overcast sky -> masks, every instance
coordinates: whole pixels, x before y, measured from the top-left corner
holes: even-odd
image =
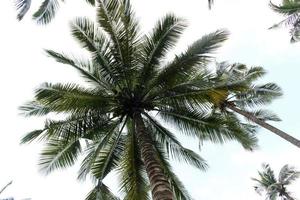
[[[37,163],[40,145],[30,145],[20,146],[19,141],[22,135],[29,131],[43,127],[43,118],[24,118],[18,114],[18,107],[32,98],[34,88],[45,81],[54,82],[82,82],[77,73],[67,66],[60,64],[45,56],[42,49],[47,48],[78,54],[80,49],[70,36],[68,22],[76,16],[94,16],[93,8],[88,6],[83,0],[69,0],[61,8],[54,22],[47,27],[37,26],[28,14],[20,24],[15,18],[16,14],[11,0],[0,0],[0,56],[1,60],[0,87],[0,121],[1,125],[0,134],[0,188],[11,180],[15,181],[0,197],[1,198],[12,196],[19,200],[26,197],[30,197],[34,200],[83,200],[85,196],[91,187],[90,183],[83,183],[76,180],[78,166],[67,170],[59,171],[46,176],[39,173]],[[269,107],[280,116],[283,122],[273,124],[300,139],[299,106],[300,43],[290,45],[288,31],[284,29],[268,30],[271,25],[282,18],[268,9],[268,0],[217,0],[212,11],[207,10],[207,0],[131,0],[144,31],[148,31],[161,16],[168,12],[172,12],[187,19],[189,26],[174,52],[179,52],[185,49],[187,45],[205,34],[220,28],[227,28],[231,33],[230,38],[219,51],[217,55],[217,61],[241,62],[250,65],[257,65],[262,66],[269,72],[264,80],[278,83],[284,91],[284,96]],[[222,145],[217,145],[206,143],[199,154],[208,161],[210,167],[207,172],[200,172],[190,167],[174,163],[175,170],[190,192],[196,200],[261,200],[265,198],[258,195],[253,190],[254,183],[250,178],[255,177],[263,162],[269,163],[276,172],[285,164],[290,164],[300,169],[300,150],[267,131],[260,129],[258,137],[260,148],[254,152],[247,152],[239,145],[233,142]],[[300,180],[290,188],[296,198],[300,198]],[[197,143],[188,139],[182,139],[183,144],[197,151]],[[115,176],[110,176],[105,181],[112,187],[113,191],[117,191]],[[35,0],[33,6],[33,11],[37,8],[40,1]]]

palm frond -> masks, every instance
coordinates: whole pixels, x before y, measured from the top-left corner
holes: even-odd
[[[80,143],[79,138],[73,137],[74,138],[54,139],[54,138],[47,142],[47,143],[40,156],[39,163],[41,172],[44,172],[46,175],[56,169],[64,168],[69,167],[73,165],[77,159],[81,151],[81,147]]]
[[[72,112],[70,113],[79,112],[86,112],[90,109],[100,109],[98,110],[108,109],[110,102],[110,97],[102,96],[101,91],[86,89],[79,86],[75,84],[57,84],[43,83],[35,92],[35,98],[38,103],[43,106],[43,105],[51,110],[51,112],[67,112],[65,113]]]
[[[106,89],[109,89],[109,83],[105,82],[101,75],[102,74],[99,74],[97,67],[92,64],[91,61],[87,60],[82,60],[84,59],[79,60],[74,58],[72,58],[66,55],[58,53],[54,51],[50,50],[46,50],[47,55],[53,58],[58,62],[60,63],[69,65],[73,67],[80,73],[82,77],[84,77],[87,82],[93,83]]]
[[[281,119],[274,113],[268,110],[264,110],[260,109],[261,110],[257,110],[253,112],[249,112],[257,118],[263,121],[281,121]]]
[[[95,6],[95,1],[97,0],[87,0],[85,1],[91,5]]]
[[[98,179],[102,181],[106,174],[110,172],[113,169],[117,167],[123,154],[125,144],[122,135],[123,130],[126,124],[128,119],[126,118],[124,123],[122,127],[118,130],[108,142],[104,149],[102,149],[99,153],[92,167],[91,168],[91,174]]]
[[[155,141],[163,145],[166,151],[171,158],[180,162],[184,162],[190,165],[202,170],[206,170],[207,169],[207,165],[204,159],[202,158],[196,153],[191,150],[184,147],[181,144],[171,132],[160,124],[160,123],[150,116],[146,115],[149,121],[148,120],[148,125],[149,131],[153,136],[151,137],[155,138]]]
[[[299,13],[300,9],[300,3],[299,1],[289,0],[288,1],[284,1],[283,4],[279,5],[277,5],[273,3],[270,1],[269,5],[272,10],[278,13],[285,15],[290,15],[295,13]]]
[[[141,159],[136,138],[135,128],[131,120],[127,124],[127,132],[126,149],[119,168],[118,170],[120,178],[120,189],[125,195],[124,200],[139,200],[141,199],[150,200],[149,193],[148,193],[150,188],[149,183],[146,172],[144,168],[143,163]]]
[[[47,24],[54,18],[59,7],[59,2],[56,0],[44,0],[40,7],[33,15],[33,19],[39,24]]]
[[[100,140],[98,138],[97,142],[93,142],[90,144],[88,146],[86,150],[86,155],[81,164],[81,166],[78,175],[78,179],[83,180],[85,180],[86,176],[90,173],[92,168],[99,156],[99,155],[103,154],[103,152],[107,151],[107,145],[109,145],[109,140],[110,142],[113,138],[113,136],[117,134],[115,129],[116,129],[118,124],[113,124],[112,126],[108,128],[106,132]],[[111,171],[111,168],[110,170],[107,171]]]
[[[146,82],[154,75],[153,73],[157,71],[158,63],[160,65],[161,59],[165,58],[166,54],[170,48],[174,47],[179,37],[186,26],[184,19],[176,18],[173,14],[168,14],[157,23],[153,30],[151,34],[145,38],[144,47],[145,58],[144,65],[141,71],[141,81]]]
[[[26,14],[30,8],[31,4],[31,0],[15,0],[15,6],[18,13],[17,16],[17,18],[19,21],[23,19],[23,18]]]
[[[175,59],[168,64],[163,68],[161,70],[158,75],[153,81],[153,85],[171,85],[179,81],[185,80],[185,78],[190,76],[191,74],[195,73],[199,70],[203,69],[204,65],[209,61],[213,52],[218,49],[225,40],[227,40],[229,33],[225,30],[219,30],[204,36],[195,42],[190,46],[188,48],[185,53],[176,56]]]
[[[20,144],[26,144],[24,143],[28,144],[35,140],[39,138],[45,130],[43,129],[39,130],[35,130],[28,133],[24,136],[22,138]]]
[[[86,200],[120,200],[120,198],[119,198],[112,193],[108,187],[103,183],[102,182],[100,186],[96,185],[89,193],[85,199]]]
[[[283,184],[286,185],[292,184],[290,183],[296,180],[296,179],[300,177],[300,171],[297,171],[295,168],[288,165],[284,165],[281,169],[278,177],[278,181]]]

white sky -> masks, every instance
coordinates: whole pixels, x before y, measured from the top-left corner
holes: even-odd
[[[16,20],[12,2],[8,0],[0,0],[0,48],[1,62],[0,85],[1,98],[0,109],[0,187],[11,180],[15,181],[0,198],[13,196],[18,200],[29,196],[34,200],[83,200],[91,186],[87,183],[81,183],[76,180],[78,166],[70,169],[56,172],[45,177],[38,172],[37,162],[40,145],[19,146],[19,141],[22,135],[29,131],[43,126],[43,119],[37,118],[24,118],[20,116],[17,108],[32,97],[33,89],[45,81],[56,82],[81,82],[77,73],[67,66],[56,63],[44,55],[42,48],[49,48],[77,54],[80,48],[72,39],[69,32],[68,21],[76,16],[88,15],[92,17],[95,13],[83,0],[69,0],[61,9],[53,23],[46,27],[38,26],[31,20],[29,14],[20,24]],[[167,12],[172,12],[187,19],[189,26],[174,52],[180,52],[189,44],[203,35],[219,28],[228,28],[232,33],[229,41],[222,47],[217,55],[218,61],[240,62],[249,65],[261,65],[269,72],[265,80],[278,83],[285,93],[284,97],[274,102],[270,108],[280,116],[283,121],[274,125],[300,138],[299,108],[298,104],[299,94],[299,60],[300,44],[290,44],[287,30],[267,30],[273,23],[278,22],[281,18],[269,10],[267,0],[217,0],[212,11],[207,10],[207,0],[132,0],[133,5],[144,29],[149,31],[156,21]],[[300,150],[268,132],[260,128],[259,138],[260,149],[252,153],[244,151],[242,147],[233,142],[222,145],[205,144],[200,154],[208,161],[210,168],[207,172],[200,172],[190,167],[174,163],[175,170],[188,189],[196,200],[257,200],[264,199],[253,191],[253,183],[249,177],[255,177],[263,162],[269,163],[277,171],[285,164],[290,164],[300,169]],[[300,198],[300,180],[290,188],[295,197]],[[197,144],[192,140],[184,139],[182,143],[197,151]],[[111,176],[105,181],[117,191],[115,178]],[[34,1],[33,9],[38,7],[40,1]]]

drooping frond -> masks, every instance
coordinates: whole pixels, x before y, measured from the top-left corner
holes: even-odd
[[[204,170],[208,167],[207,166],[206,161],[202,158],[196,153],[191,150],[184,147],[181,144],[171,132],[160,124],[160,123],[153,118],[151,116],[147,115],[148,120],[149,120],[147,124],[148,126],[147,128],[149,131],[153,136],[151,137],[155,138],[155,142],[156,142],[160,144],[164,147],[166,152],[167,152],[169,157],[175,160],[180,162],[184,162],[199,169]]]
[[[30,8],[31,4],[31,0],[15,0],[15,6],[17,10],[18,14],[17,13],[17,18],[19,21],[23,19],[23,18],[26,14]]]
[[[50,173],[51,172],[56,169],[69,167],[73,165],[77,159],[81,151],[81,147],[80,143],[79,138],[73,136],[73,137],[69,136],[71,137],[63,138],[62,137],[55,139],[50,139],[46,144],[40,156],[39,164],[40,166],[40,170],[46,174]]]
[[[246,128],[247,126],[237,123],[238,119],[230,116],[226,116],[220,115],[216,113],[212,114],[206,114],[202,112],[195,110],[190,109],[192,108],[183,108],[172,109],[168,109],[160,110],[159,114],[166,122],[171,124],[177,127],[181,130],[188,135],[195,137],[199,137],[200,141],[206,140],[218,143],[223,143],[229,140],[236,140],[243,145],[244,148],[251,150],[256,147],[257,143],[257,139],[254,134],[252,128]]]
[[[25,143],[27,144],[30,143],[40,137],[45,130],[41,129],[42,130],[35,130],[28,133],[24,136],[22,138],[20,143],[22,144],[26,144]]]
[[[119,198],[113,194],[110,190],[105,184],[101,182],[101,184],[99,187],[98,185],[93,188],[89,193],[85,199],[86,200],[120,200],[120,198]]]
[[[118,170],[120,179],[120,189],[125,196],[123,200],[139,200],[141,199],[146,200],[150,200],[149,193],[148,193],[150,188],[149,183],[146,172],[143,165],[138,147],[134,125],[133,125],[131,120],[127,124],[127,131],[126,150],[122,158],[120,166]]]
[[[235,99],[234,101],[236,105],[240,106],[241,107],[248,107],[252,108],[258,106],[267,104],[271,102],[276,98],[282,96],[282,92],[280,87],[277,84],[273,83],[266,83],[268,84],[257,85],[253,85],[249,87],[249,89],[244,92],[241,92],[234,95]]]
[[[281,119],[274,113],[268,110],[264,110],[260,109],[261,110],[257,110],[253,112],[250,112],[252,115],[259,119],[263,121],[281,121]]]
[[[98,154],[91,168],[91,174],[95,177],[100,180],[104,180],[103,179],[106,175],[108,173],[113,169],[115,169],[118,165],[122,156],[124,149],[125,144],[124,137],[122,137],[123,130],[125,125],[127,122],[127,117],[122,127],[119,127],[119,130],[115,132],[115,133],[110,139],[105,146]]]
[[[107,128],[103,130],[103,128],[101,130],[105,132],[99,141],[94,142],[90,143],[85,151],[86,151],[86,155],[81,164],[81,166],[78,175],[78,179],[83,180],[85,180],[86,176],[90,173],[93,167],[99,158],[100,155],[103,154],[103,156],[111,144],[109,144],[109,140],[111,142],[112,139],[114,139],[117,130],[116,129],[118,124],[113,124]],[[113,169],[106,169],[107,173]],[[97,169],[100,170],[102,169]]]
[[[56,14],[57,10],[59,6],[59,4],[58,0],[44,0],[40,7],[33,15],[33,19],[39,24],[47,24],[53,19]]]

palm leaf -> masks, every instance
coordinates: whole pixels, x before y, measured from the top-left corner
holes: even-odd
[[[23,18],[26,14],[30,8],[31,4],[31,0],[15,0],[15,4],[18,14],[17,13],[17,18],[19,21],[23,19]]]
[[[47,24],[53,19],[56,14],[57,10],[59,6],[59,2],[56,0],[44,0],[40,7],[33,15],[33,19],[39,24]]]

